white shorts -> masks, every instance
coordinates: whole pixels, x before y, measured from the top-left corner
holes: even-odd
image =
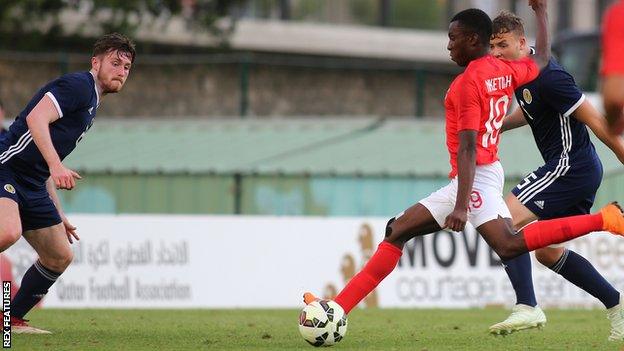
[[[498,217],[507,218],[511,218],[510,212],[503,199],[504,171],[499,161],[488,165],[476,166],[473,190],[470,196],[470,202],[468,216],[468,221],[476,228],[485,223]],[[455,205],[458,186],[458,181],[456,176],[448,185],[438,190],[427,197],[418,202],[428,209],[438,224],[443,228],[447,216],[453,211]]]

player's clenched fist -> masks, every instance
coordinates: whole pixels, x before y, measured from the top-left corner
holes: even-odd
[[[448,215],[445,220],[445,228],[455,231],[462,231],[464,228],[467,221],[467,211],[465,210],[456,209]]]
[[[76,172],[66,167],[61,163],[50,168],[50,175],[54,182],[56,189],[65,189],[70,190],[74,188],[76,179],[81,179],[81,176]]]

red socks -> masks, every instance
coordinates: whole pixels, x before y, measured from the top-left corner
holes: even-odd
[[[581,215],[557,219],[538,221],[533,223],[525,227],[522,231],[527,248],[530,251],[567,241],[584,235],[594,231],[599,231],[603,229],[603,221],[601,213],[587,215]]]
[[[335,300],[344,310],[347,314],[362,300],[390,273],[394,270],[402,254],[402,250],[391,244],[384,242],[380,243],[377,250],[361,271],[352,278],[341,292],[336,296]]]
[[[341,292],[336,296],[335,301],[348,313],[371,292],[372,292],[383,279],[394,270],[402,254],[402,250],[391,244],[384,241],[380,243],[377,250],[361,271],[352,278]],[[535,222],[527,226],[521,231],[527,247],[530,251],[550,245],[564,242],[595,231],[603,230],[603,216],[599,213],[591,215],[582,215],[564,218],[540,221]]]

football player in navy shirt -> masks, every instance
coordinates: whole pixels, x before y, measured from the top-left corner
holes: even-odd
[[[577,86],[572,76],[553,59],[540,73],[537,79],[516,89],[515,93],[519,108],[503,120],[502,131],[528,124],[532,130],[536,144],[544,160],[545,164],[529,174],[512,191],[505,199],[511,212],[515,228],[519,229],[533,221],[585,214],[589,213],[603,174],[602,164],[590,139],[586,126],[624,163],[624,143],[622,138],[608,133],[607,121],[591,104]],[[543,248],[535,251],[537,260],[598,299],[605,305],[611,325],[610,340],[624,340],[624,318],[620,301],[620,293],[584,258],[571,250],[560,246]],[[490,327],[490,332],[498,335],[545,325],[546,321],[544,313],[537,305],[532,282],[530,257],[528,253],[505,263],[505,268],[516,293],[517,301],[512,313],[506,320]],[[532,50],[526,43],[522,19],[508,12],[503,12],[493,20],[493,36],[491,42],[491,53],[496,57],[513,60],[528,56]]]
[[[73,255],[70,245],[74,239],[79,240],[75,227],[68,221],[61,208],[55,189],[73,189],[81,175],[63,165],[62,160],[71,153],[92,125],[102,98],[106,95],[119,92],[127,79],[135,56],[134,44],[125,36],[115,33],[104,36],[95,42],[90,71],[66,74],[44,85],[34,96],[12,124],[4,137],[0,139],[0,228],[0,251],[4,251],[23,236],[36,251],[39,258],[25,273],[19,290],[11,303],[11,320],[13,333],[50,333],[44,330],[32,327],[23,318],[41,299],[72,261]]]

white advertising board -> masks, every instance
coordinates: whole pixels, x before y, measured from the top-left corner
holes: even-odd
[[[361,268],[383,236],[386,219],[297,217],[176,216],[126,215],[72,215],[71,220],[78,228],[82,240],[73,246],[75,255],[73,263],[52,288],[45,299],[44,306],[61,307],[164,308],[296,307],[301,305],[301,295],[305,291],[331,295],[340,290],[348,279]],[[459,308],[500,304],[510,305],[516,302],[511,287],[497,257],[471,227],[463,233],[438,232],[409,242],[396,269],[362,305],[388,307],[428,307]],[[624,239],[605,233],[595,233],[569,243],[568,247],[585,256],[619,291],[624,287]],[[598,306],[600,302],[534,261],[533,271],[535,287],[539,303],[544,306]],[[34,251],[22,239],[4,254],[12,264],[12,271],[17,283],[36,258]]]

